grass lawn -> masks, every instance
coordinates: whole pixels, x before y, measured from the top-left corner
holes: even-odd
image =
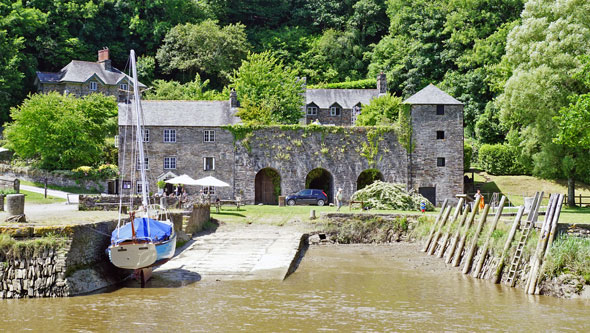
[[[49,190],[50,189],[62,191],[77,194],[98,194],[101,192],[96,189],[92,188],[93,189],[82,188],[84,187],[71,186],[61,187],[63,186],[48,185]],[[23,180],[22,179],[21,184],[33,186],[41,188],[44,188],[45,185],[43,183],[33,182]]]
[[[318,219],[321,213],[328,212],[336,212],[336,207],[324,206],[289,206],[283,207],[267,205],[247,205],[241,207],[239,211],[235,207],[229,206],[224,206],[218,214],[215,208],[211,208],[211,217],[226,223],[246,223],[269,224],[282,226],[290,222],[301,222],[308,223],[312,221],[309,219],[311,210],[315,210]],[[351,212],[356,213],[368,213],[372,214],[379,213],[407,213],[418,214],[419,211],[374,210],[364,211],[357,209],[350,211],[347,206],[343,206],[339,212],[347,213]],[[428,214],[435,214],[438,212],[428,212]]]
[[[25,204],[44,204],[61,203],[66,202],[66,199],[49,196],[45,199],[43,194],[32,192],[21,190],[20,193],[25,195]]]

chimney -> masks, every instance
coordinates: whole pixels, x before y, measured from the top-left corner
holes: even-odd
[[[239,103],[237,98],[237,94],[234,88],[232,88],[230,94],[230,106],[231,108],[235,108],[239,107]]]
[[[379,95],[383,95],[387,93],[387,80],[386,76],[382,71],[377,77],[377,87],[379,94]]]
[[[98,63],[102,63],[105,70],[110,71],[111,69],[111,61],[109,57],[109,51],[108,47],[106,47],[103,49],[98,51]]]

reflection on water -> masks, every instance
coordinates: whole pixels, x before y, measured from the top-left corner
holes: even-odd
[[[354,331],[449,330],[455,331],[512,330],[526,331],[557,330],[590,331],[588,308],[590,302],[581,300],[564,300],[541,296],[527,296],[520,290],[496,285],[464,276],[456,271],[434,268],[432,260],[403,244],[396,244],[389,246],[341,246],[311,247],[296,272],[284,281],[188,281],[183,283],[154,280],[148,289],[139,289],[134,282],[125,287],[105,293],[64,299],[0,300],[0,312],[4,314],[0,320],[1,329],[15,330],[30,329],[36,330],[149,331],[160,330],[227,331],[244,330],[248,331],[321,330]]]

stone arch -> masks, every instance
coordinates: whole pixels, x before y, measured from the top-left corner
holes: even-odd
[[[377,169],[366,169],[360,173],[357,179],[357,190],[359,190],[373,183],[378,180],[383,181],[384,181],[384,178],[381,172]]]
[[[333,203],[333,194],[334,180],[332,174],[328,170],[321,168],[317,168],[312,170],[307,174],[305,184],[305,189],[319,189],[324,191],[328,197],[328,203]]]
[[[278,196],[281,195],[281,177],[278,171],[269,167],[267,167],[262,169],[256,174],[255,179],[255,204],[259,204],[259,203],[271,205],[278,205]]]

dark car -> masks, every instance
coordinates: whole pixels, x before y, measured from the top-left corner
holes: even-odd
[[[297,204],[301,204],[305,205],[316,204],[319,206],[323,206],[328,202],[326,193],[321,190],[315,189],[306,189],[294,194],[290,195],[286,197],[286,202],[289,206],[293,206]]]

